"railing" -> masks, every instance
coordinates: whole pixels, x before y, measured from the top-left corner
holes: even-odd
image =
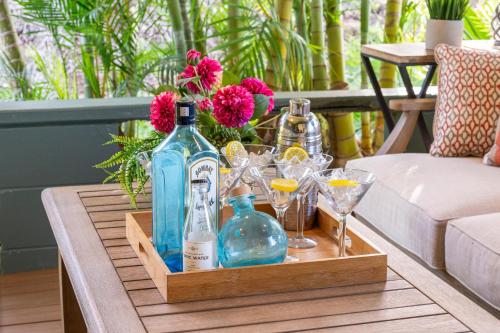
[[[40,191],[47,187],[100,183],[105,176],[104,172],[91,167],[116,151],[117,147],[101,145],[109,138],[108,133],[116,133],[118,128],[117,124],[132,119],[147,119],[149,115],[149,104],[152,98],[122,98],[118,99],[98,99],[62,101],[16,102],[0,102],[0,150],[2,154],[0,166],[0,241],[3,245],[2,263],[5,272],[9,272],[56,266],[57,249],[40,200]],[[276,110],[286,105],[289,99],[300,96],[311,100],[313,110],[321,113],[361,111],[372,111],[377,109],[377,103],[372,90],[349,91],[340,91],[280,92],[275,95]],[[384,92],[388,98],[396,98],[406,96],[405,89],[391,89]]]

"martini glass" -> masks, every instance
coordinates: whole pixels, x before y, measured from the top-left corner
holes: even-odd
[[[219,169],[220,175],[220,180],[219,182],[220,186],[220,190],[219,194],[220,196],[221,210],[227,203],[227,199],[231,190],[238,184],[241,177],[247,168],[248,166],[248,161],[238,166],[232,166],[229,162],[224,156],[220,156],[220,165]]]
[[[257,166],[263,166],[267,165],[272,161],[272,157],[274,152],[276,148],[272,146],[261,144],[244,144],[243,146],[247,152],[242,156],[237,156],[230,158],[226,154],[224,146],[221,150],[222,155],[229,161],[231,165],[237,167],[246,163],[248,164],[247,168],[243,174],[241,178],[243,182],[251,187],[252,191],[256,184],[255,183],[250,173],[250,168]]]
[[[308,167],[300,166],[289,164],[280,163],[278,164],[271,164],[264,166],[253,167],[249,170],[253,179],[259,187],[260,186],[269,202],[274,209],[279,222],[284,230],[285,220],[285,215],[286,211],[294,200],[303,185],[306,178],[310,176],[313,170]],[[288,255],[286,261],[296,261],[299,259]]]
[[[375,175],[366,171],[354,169],[328,169],[313,173],[313,177],[319,186],[322,193],[329,201],[332,205],[333,210],[340,216],[339,227],[337,231],[337,235],[339,246],[339,256],[346,256],[346,248],[345,244],[346,232],[346,221],[347,215],[351,214],[354,208],[360,201],[369,189],[375,180]]]
[[[297,219],[296,236],[289,238],[288,246],[292,248],[305,249],[317,247],[317,242],[310,238],[304,236],[305,214],[304,207],[305,209],[305,201],[310,194],[316,195],[318,191],[318,188],[312,177],[307,177],[297,195]],[[325,154],[321,154],[304,162],[303,163],[312,168],[314,172],[325,170],[333,162],[333,156]]]

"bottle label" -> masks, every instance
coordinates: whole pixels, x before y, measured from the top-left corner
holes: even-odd
[[[217,228],[218,214],[219,216],[218,207],[218,189],[219,185],[218,172],[218,163],[216,159],[211,157],[204,157],[195,161],[190,165],[189,170],[189,184],[191,184],[191,181],[195,179],[208,179],[210,184],[209,189],[208,196],[208,200],[211,210],[211,215],[215,220],[214,227]],[[197,203],[189,203],[192,204],[199,204]],[[192,188],[189,190],[192,191]]]
[[[214,247],[215,245],[213,241],[203,242],[195,242],[183,241],[183,271],[190,271],[211,269],[216,268],[213,266],[214,260]]]
[[[190,115],[190,108],[188,107],[180,107],[180,109],[179,113],[181,117],[189,117]]]

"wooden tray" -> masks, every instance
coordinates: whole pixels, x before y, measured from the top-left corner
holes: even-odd
[[[126,235],[132,247],[167,303],[171,303],[280,292],[294,291],[386,281],[387,272],[387,256],[360,235],[350,229],[346,232],[351,239],[347,257],[338,257],[338,247],[332,231],[338,226],[338,222],[321,208],[320,202],[317,218],[319,226],[304,233],[318,241],[319,245],[312,249],[289,249],[289,254],[298,257],[300,261],[287,263],[236,268],[221,268],[214,270],[172,273],[156,251],[149,239],[152,233],[152,212],[138,212],[126,213]],[[259,211],[272,212],[272,208],[267,204],[259,204],[255,206]],[[226,210],[223,215],[225,220],[230,216],[230,211]]]

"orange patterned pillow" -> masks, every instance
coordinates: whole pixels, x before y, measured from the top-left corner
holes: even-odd
[[[435,57],[439,67],[438,95],[436,105],[436,111],[434,121],[434,141],[431,146],[430,151],[431,155],[448,157],[467,156],[483,156],[492,146],[494,142],[496,124],[500,114],[500,52],[467,49],[444,45],[440,45],[435,48]]]
[[[488,153],[484,156],[483,163],[486,164],[500,167],[500,118],[497,125],[497,126],[495,138],[495,142],[493,146]]]

